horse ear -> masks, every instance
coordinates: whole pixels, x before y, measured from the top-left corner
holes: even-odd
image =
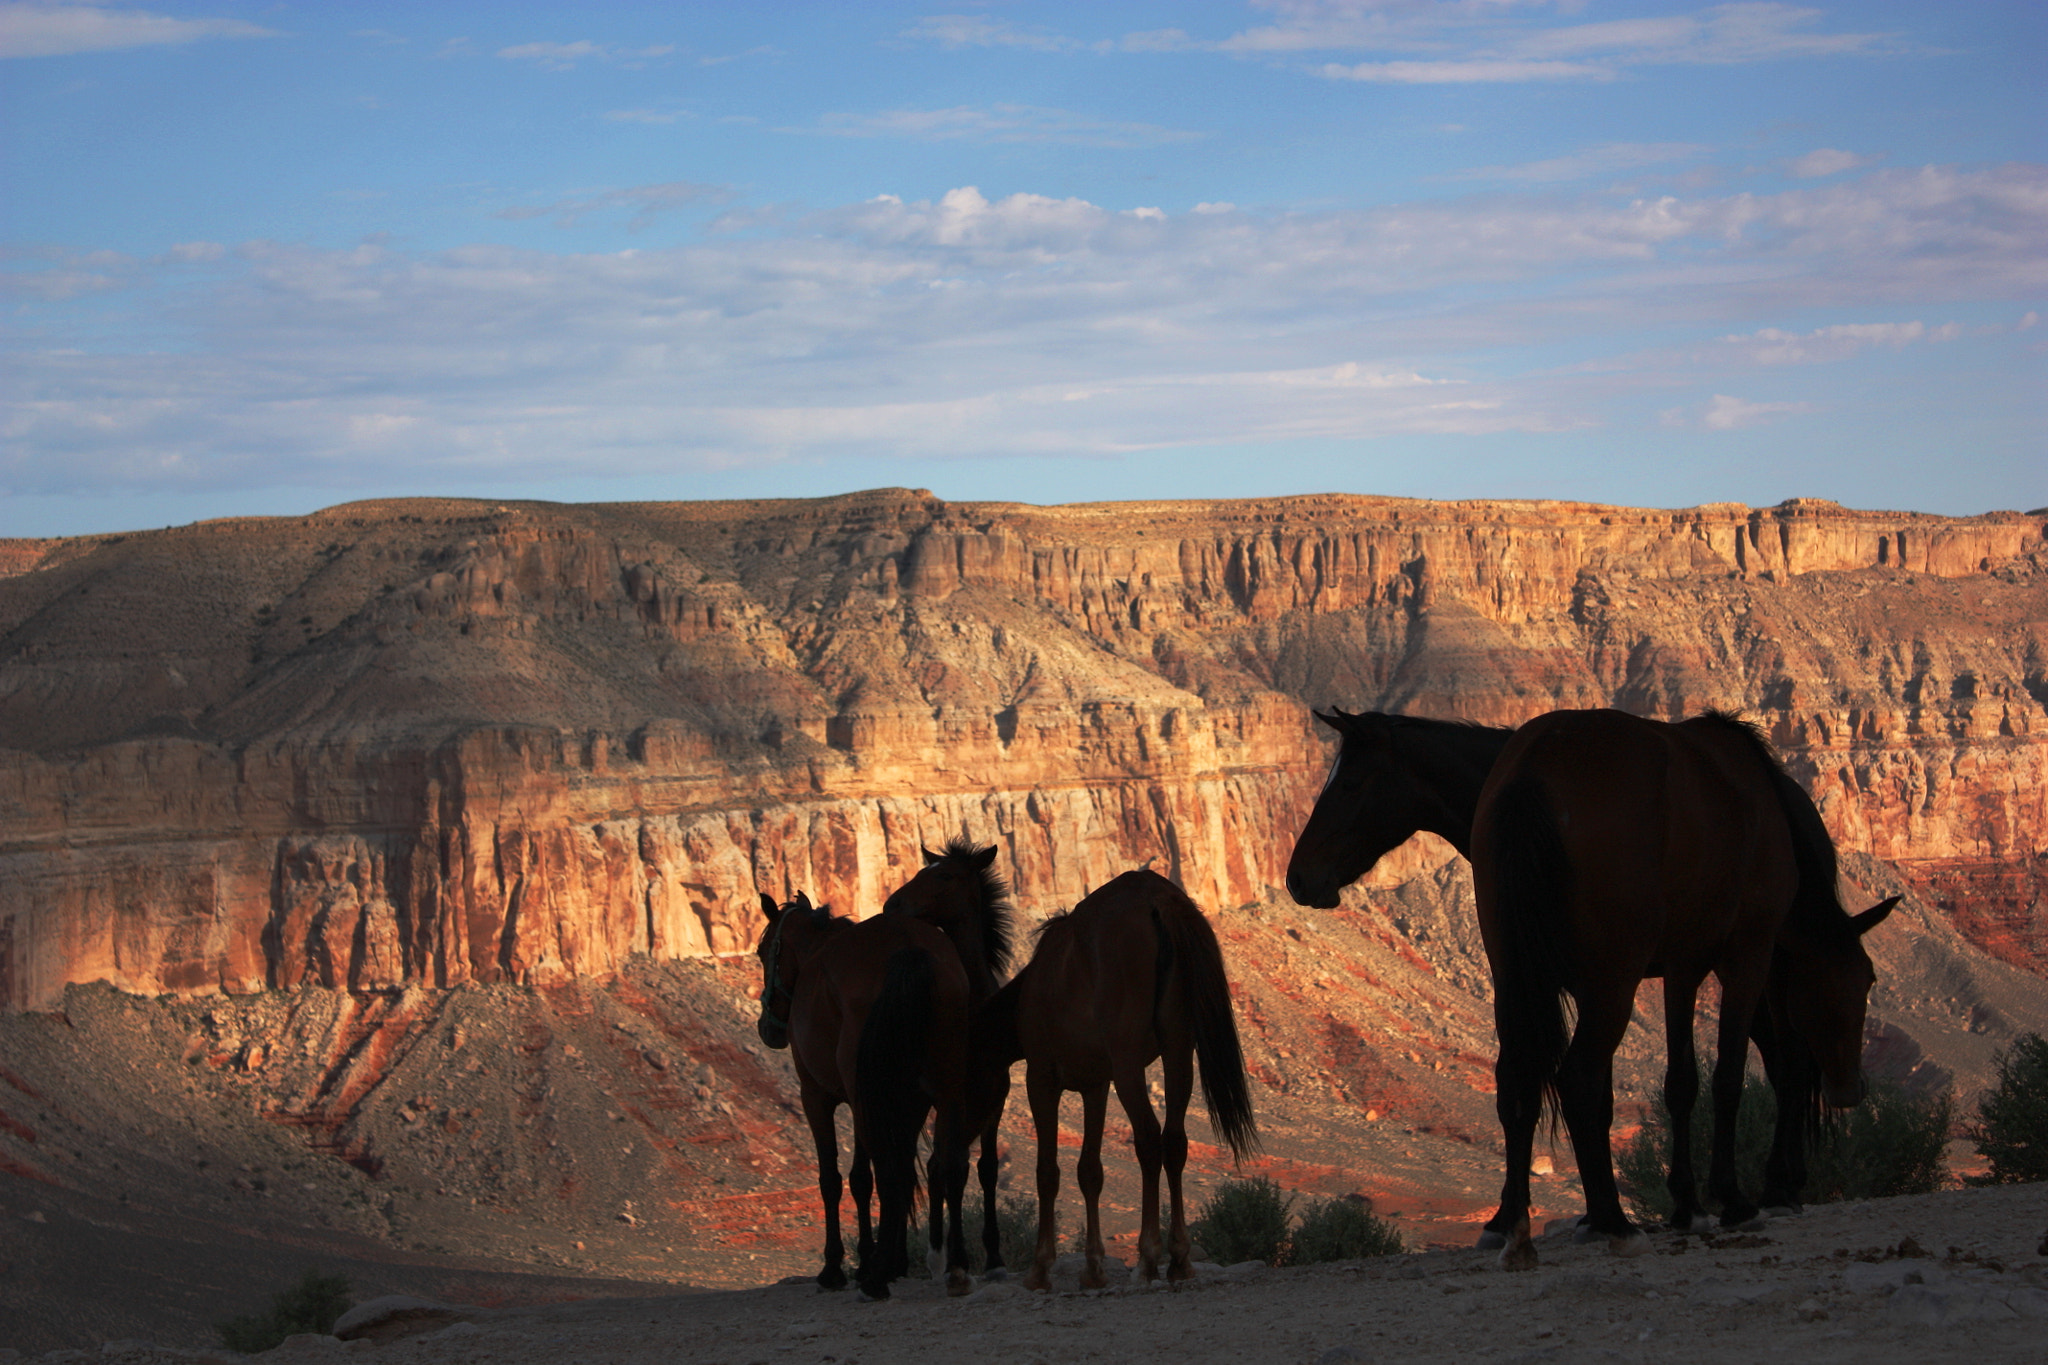
[[[985,870],[991,866],[997,854],[997,849],[996,845],[990,845],[973,856],[972,865],[977,870]]]
[[[1312,714],[1316,720],[1341,735],[1347,734],[1349,728],[1346,723],[1353,718],[1334,706],[1329,713],[1312,710]]]
[[[813,907],[806,893],[800,890],[796,894],[793,903],[798,910],[807,914],[813,912]]]
[[[1889,914],[1902,900],[1902,896],[1894,895],[1852,918],[1852,924],[1859,936],[1866,934],[1884,920]]]
[[[760,897],[761,907],[764,915],[771,923],[777,916],[779,907],[776,901],[766,892],[761,892]]]
[[[921,851],[925,865],[929,866],[940,861],[942,856],[921,845]]]

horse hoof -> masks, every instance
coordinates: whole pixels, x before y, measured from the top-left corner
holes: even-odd
[[[822,1291],[839,1291],[844,1289],[850,1281],[842,1268],[829,1266],[816,1277],[816,1282]]]
[[[1194,1279],[1195,1273],[1191,1261],[1185,1258],[1178,1258],[1170,1262],[1167,1275],[1168,1283],[1176,1285]]]
[[[862,1283],[858,1286],[860,1302],[880,1302],[888,1300],[891,1296],[890,1291],[886,1284],[872,1286]]]
[[[1085,1269],[1079,1280],[1079,1287],[1083,1290],[1100,1290],[1108,1287],[1108,1278],[1098,1265],[1091,1271]]]
[[[1541,1262],[1534,1243],[1525,1236],[1506,1246],[1501,1252],[1499,1262],[1502,1269],[1508,1271],[1523,1271],[1535,1269]]]
[[[1490,1228],[1482,1230],[1476,1244],[1477,1249],[1483,1251],[1496,1251],[1504,1249],[1507,1245],[1506,1235]]]
[[[1798,1217],[1803,1216],[1804,1212],[1803,1206],[1797,1203],[1778,1203],[1770,1205],[1763,1209],[1763,1216],[1768,1220]]]
[[[1034,1292],[1051,1293],[1051,1286],[1049,1276],[1035,1269],[1026,1275],[1024,1283],[1026,1289]]]
[[[999,1264],[988,1268],[983,1278],[985,1282],[1005,1282],[1010,1278],[1008,1269],[1004,1266]]]
[[[1648,1253],[1652,1248],[1651,1239],[1639,1230],[1620,1236],[1613,1236],[1608,1239],[1608,1248],[1611,1254],[1623,1257],[1635,1257]]]
[[[949,1297],[960,1297],[970,1294],[974,1287],[972,1276],[963,1268],[954,1268],[945,1274],[946,1290]]]

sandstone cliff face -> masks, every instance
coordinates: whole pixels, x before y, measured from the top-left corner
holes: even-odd
[[[350,505],[307,518],[222,521],[150,534],[0,545],[0,692],[0,1004],[43,1008],[70,982],[102,979],[141,992],[560,980],[613,972],[631,956],[742,952],[755,940],[757,888],[867,914],[919,864],[918,848],[962,832],[994,843],[1026,909],[1046,913],[1147,859],[1214,911],[1269,898],[1328,761],[1307,707],[1341,703],[1510,724],[1556,706],[1616,705],[1658,717],[1737,706],[1763,719],[1844,844],[1887,860],[1985,948],[2037,972],[2048,970],[2048,578],[2042,513],[1951,519],[1797,503],[1655,512],[1560,504],[1436,504],[1350,497],[1036,508],[886,491],[806,502],[584,506],[407,501]]]

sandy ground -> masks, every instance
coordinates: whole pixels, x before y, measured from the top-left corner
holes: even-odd
[[[1829,1206],[1752,1231],[1702,1237],[1658,1234],[1645,1254],[1625,1258],[1556,1230],[1541,1242],[1543,1265],[1528,1273],[1502,1272],[1488,1253],[1443,1249],[1373,1261],[1277,1270],[1255,1264],[1205,1271],[1179,1290],[1129,1284],[1094,1293],[1030,1294],[1013,1281],[983,1284],[968,1298],[948,1301],[930,1281],[907,1282],[890,1302],[875,1304],[799,1282],[756,1289],[464,1312],[413,1336],[383,1341],[302,1337],[256,1359],[279,1362],[373,1360],[383,1365],[538,1365],[555,1362],[871,1363],[939,1359],[1053,1365],[1071,1361],[1169,1358],[1197,1362],[1294,1361],[1320,1365],[1402,1360],[1730,1362],[1793,1358],[1806,1362],[2040,1362],[2048,1352],[2048,1183]],[[0,1359],[128,1365],[252,1359],[127,1343],[27,1357],[0,1349]]]

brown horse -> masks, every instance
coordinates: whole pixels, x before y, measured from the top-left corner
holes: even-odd
[[[884,902],[884,915],[910,916],[940,928],[953,944],[968,977],[970,1001],[978,1016],[969,1037],[979,1028],[978,1013],[994,995],[1011,966],[1015,929],[1007,884],[992,869],[997,849],[957,837],[937,853],[922,848],[924,867]],[[998,1214],[999,1128],[1009,1089],[1008,1066],[971,1065],[965,1118],[969,1132],[980,1132],[981,1150],[977,1171],[983,1195],[983,1245],[987,1278],[1006,1278]],[[931,1209],[930,1254],[936,1271],[941,1244],[941,1206],[935,1203]],[[933,1155],[935,1166],[940,1155],[936,1146]]]
[[[1080,1091],[1084,1103],[1083,1144],[1076,1172],[1086,1208],[1084,1288],[1104,1286],[1098,1203],[1104,1175],[1100,1153],[1109,1087],[1113,1084],[1132,1127],[1143,1187],[1139,1255],[1143,1277],[1157,1278],[1160,1247],[1158,1185],[1163,1166],[1172,1210],[1167,1242],[1170,1282],[1192,1276],[1182,1180],[1187,1153],[1185,1118],[1198,1059],[1205,1102],[1217,1133],[1240,1159],[1256,1147],[1257,1135],[1220,946],[1200,910],[1172,882],[1148,870],[1124,873],[1042,926],[1032,960],[977,1015],[977,1068],[1007,1068],[1017,1058],[1027,1061],[1026,1087],[1037,1137],[1038,1237],[1027,1287],[1046,1290],[1057,1250],[1058,1114],[1064,1091]],[[1166,1114],[1163,1129],[1150,1101],[1146,1070],[1155,1058],[1162,1061]]]
[[[1514,729],[1375,713],[1353,714],[1335,710],[1315,717],[1340,736],[1341,746],[1322,793],[1292,852],[1286,882],[1297,903],[1322,909],[1337,906],[1340,890],[1420,829],[1436,833],[1470,859],[1472,824],[1486,779]],[[1762,1009],[1752,1017],[1751,1032],[1777,1100],[1776,1122],[1761,1201],[1768,1208],[1795,1210],[1806,1179],[1805,1142],[1821,1113],[1819,1074],[1806,1037],[1829,1035],[1825,1025],[1807,1029],[1798,1020],[1815,994],[1801,989],[1802,969],[1798,948],[1780,943],[1775,949]],[[1673,1116],[1675,1166],[1673,1226],[1688,1228],[1699,1211],[1696,1182],[1690,1176],[1690,1116],[1699,1084],[1691,1051],[1672,1050],[1668,1055],[1665,1091]],[[1801,875],[1823,888],[1834,885],[1834,849],[1805,790],[1784,777],[1779,792],[1788,816],[1807,830],[1794,844],[1802,860]],[[1481,1249],[1504,1247],[1505,1233],[1490,1226],[1480,1238]]]
[[[1586,1227],[1620,1252],[1640,1251],[1644,1241],[1621,1210],[1611,1161],[1612,1057],[1628,1025],[1637,984],[1647,976],[1664,976],[1667,1044],[1673,1056],[1690,1055],[1697,990],[1710,971],[1721,984],[1719,1033],[1711,1086],[1715,1120],[1708,1184],[1726,1222],[1738,1224],[1756,1216],[1735,1178],[1734,1124],[1751,1026],[1779,948],[1797,977],[1787,994],[1830,1105],[1844,1108],[1861,1100],[1861,1031],[1874,974],[1859,937],[1889,913],[1891,901],[1851,919],[1835,899],[1833,848],[1818,818],[1790,800],[1796,789],[1753,727],[1715,712],[1673,725],[1602,710],[1551,712],[1516,730],[1493,766],[1475,813],[1472,842],[1479,924],[1496,987],[1497,1105],[1506,1140],[1508,1170],[1492,1228],[1507,1237],[1501,1263],[1519,1269],[1536,1264],[1528,1217],[1531,1145],[1546,1094],[1553,1098],[1570,1135],[1588,1207]],[[1674,1147],[1673,1193],[1691,1198],[1691,1169]],[[1564,995],[1576,1003],[1576,1025],[1567,1037]]]
[[[944,1162],[954,1209],[948,1242],[947,1291],[958,1295],[971,1288],[957,1209],[967,1170],[962,1122],[968,1016],[966,975],[944,933],[928,925],[903,919],[837,920],[802,897],[780,909],[764,894],[763,909],[771,921],[757,950],[764,972],[758,1032],[771,1047],[789,1047],[798,1077],[802,1104],[816,1147],[827,1235],[820,1286],[833,1290],[846,1284],[839,1221],[840,1182],[834,1113],[841,1103],[853,1109],[855,1137],[853,1184],[861,1225],[859,1286],[869,1298],[887,1298],[889,1282],[908,1271],[907,1228],[917,1184],[916,1149],[927,1115],[939,1107],[936,1147],[957,1156]],[[866,1167],[871,1160],[880,1204],[872,1242],[867,1224]]]

